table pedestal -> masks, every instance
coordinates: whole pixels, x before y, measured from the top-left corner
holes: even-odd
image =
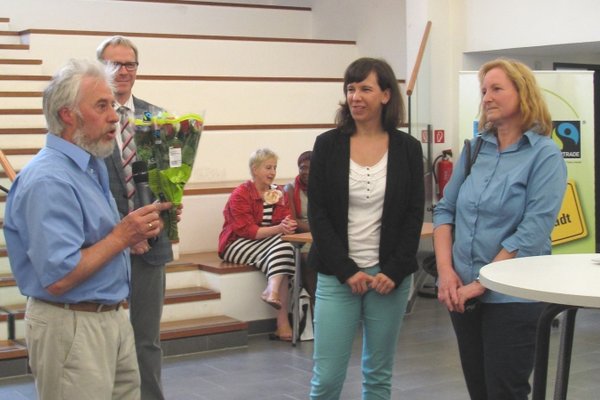
[[[299,341],[300,331],[299,333],[300,303],[300,283],[302,278],[301,269],[301,249],[304,243],[292,242],[293,247],[294,245],[295,263],[295,272],[294,277],[292,297],[294,304],[292,311],[293,326],[292,327],[292,345],[296,346],[297,341]]]
[[[550,337],[552,322],[557,315],[566,310],[566,315],[563,322],[560,346],[557,364],[557,371],[554,396],[554,400],[566,400],[571,360],[576,312],[580,307],[568,305],[554,304],[549,304],[544,310],[541,315],[538,323],[536,343],[535,359],[533,379],[533,389],[532,400],[545,400],[546,392],[549,351]]]

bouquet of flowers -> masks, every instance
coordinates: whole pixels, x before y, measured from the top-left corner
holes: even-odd
[[[162,111],[155,115],[148,111],[140,118],[136,118],[134,139],[137,147],[137,159],[147,162],[148,168],[149,185],[154,195],[162,201],[172,201],[173,207],[169,212],[165,212],[162,216],[169,239],[174,242],[179,241],[176,210],[182,201],[184,186],[190,178],[199,140],[204,126],[204,117],[197,114],[188,114],[178,117]]]

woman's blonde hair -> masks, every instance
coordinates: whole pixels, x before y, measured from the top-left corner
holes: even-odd
[[[267,148],[262,148],[254,151],[251,155],[249,161],[250,174],[253,176],[253,169],[261,164],[265,161],[271,159],[278,160],[278,156],[271,150]]]
[[[503,70],[518,92],[522,122],[521,127],[524,131],[531,130],[543,136],[550,136],[553,127],[551,116],[545,101],[532,71],[524,64],[518,61],[510,59],[499,58],[486,63],[479,69],[479,81],[481,86],[485,75],[492,69],[497,68]],[[496,129],[491,122],[489,122],[483,109],[483,100],[480,106],[480,111],[479,130],[486,130],[495,131]]]

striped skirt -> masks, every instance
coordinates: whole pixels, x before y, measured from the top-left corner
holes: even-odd
[[[261,270],[268,278],[279,274],[294,275],[295,269],[294,249],[292,244],[281,239],[281,235],[275,235],[261,239],[249,239],[239,238],[228,246],[223,256],[225,261],[241,264],[252,265]]]

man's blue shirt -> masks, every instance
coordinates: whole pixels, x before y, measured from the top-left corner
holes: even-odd
[[[109,190],[107,173],[105,164],[79,147],[52,134],[46,136],[46,145],[18,175],[11,187],[6,203],[4,229],[11,267],[17,283],[23,295],[55,302],[75,303],[85,301],[113,304],[128,297],[129,290],[130,263],[128,250],[121,252],[85,281],[60,296],[53,296],[45,288],[63,278],[75,268],[81,257],[81,250],[91,246],[106,237],[120,220],[115,202]]]
[[[455,239],[453,247],[453,266],[465,285],[471,282],[479,275],[480,268],[491,262],[503,247],[509,252],[517,251],[516,257],[524,257],[551,254],[550,235],[565,192],[567,175],[565,162],[558,148],[550,138],[528,131],[520,141],[499,152],[496,135],[488,133],[482,135],[483,144],[469,176],[465,180],[465,158],[463,153],[444,192],[444,197],[434,208],[434,227],[444,224],[455,224]],[[524,300],[487,290],[481,300],[488,302],[507,302]]]

